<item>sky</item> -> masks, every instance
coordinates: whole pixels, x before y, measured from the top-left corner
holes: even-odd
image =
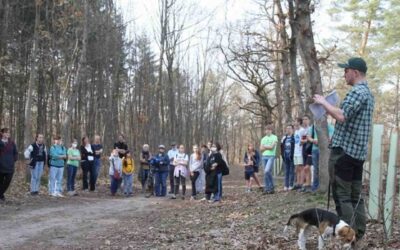
[[[153,27],[157,25],[158,5],[158,0],[116,0],[118,6],[123,15],[126,22],[129,22],[128,28],[128,32],[132,33],[132,31],[144,31],[151,32],[153,31]],[[222,25],[227,22],[235,22],[247,17],[256,12],[258,7],[255,3],[256,0],[192,0],[191,2],[197,3],[200,9],[210,13],[214,12],[213,24]],[[331,1],[320,1],[316,7],[316,11],[312,16],[314,20],[319,20],[315,22],[314,29],[317,38],[324,39],[333,36],[333,32],[332,32],[334,25],[330,17],[327,12]]]
[[[254,18],[256,13],[260,13],[259,6],[256,2],[261,0],[179,0],[188,4],[194,3],[196,9],[192,10],[193,13],[188,17],[187,26],[194,22],[198,16],[202,16],[208,20],[204,20],[197,26],[207,26],[214,30],[212,39],[219,43],[218,36],[224,38],[224,32],[227,32],[227,25],[234,25],[246,19]],[[158,49],[157,41],[159,32],[157,30],[159,25],[158,20],[159,9],[158,4],[159,0],[116,0],[117,5],[123,15],[124,20],[127,24],[127,39],[133,38],[135,34],[141,34],[146,33],[153,42],[152,45],[153,51],[157,53]],[[334,27],[336,23],[332,21],[327,11],[330,6],[331,1],[321,0],[316,7],[312,17],[314,24],[314,38],[318,50],[319,44],[323,44],[325,39],[335,39],[335,31]],[[197,60],[202,60],[201,55],[201,50],[204,46],[207,29],[197,30],[189,29],[186,33],[186,37],[194,36],[190,39],[191,47],[182,59],[186,65],[195,65]],[[223,56],[220,52],[215,58],[207,60],[214,63],[213,68],[218,67],[224,60]],[[264,24],[258,20],[254,24],[262,28]],[[186,67],[188,71],[196,71],[193,66]],[[213,18],[208,18],[211,12]],[[214,32],[221,28],[221,32]]]

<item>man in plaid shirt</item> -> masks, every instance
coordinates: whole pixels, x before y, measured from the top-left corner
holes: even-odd
[[[374,98],[368,86],[365,78],[367,70],[366,62],[361,58],[350,58],[347,63],[337,65],[344,69],[344,76],[348,85],[352,86],[339,108],[331,105],[327,102],[323,96],[315,95],[314,102],[320,104],[326,109],[327,113],[336,119],[335,131],[332,138],[330,159],[329,164],[330,181],[338,215],[355,229],[357,240],[362,238],[366,229],[366,217],[363,197],[361,192],[362,190],[363,163],[367,155],[368,144],[372,123],[372,116],[374,108]]]

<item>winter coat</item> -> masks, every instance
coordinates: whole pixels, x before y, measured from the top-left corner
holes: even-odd
[[[15,143],[11,140],[10,139],[5,144],[0,138],[0,173],[13,173],[15,169],[15,162],[17,161],[18,157],[18,152]]]

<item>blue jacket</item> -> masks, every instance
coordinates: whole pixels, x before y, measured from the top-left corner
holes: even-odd
[[[168,169],[170,162],[168,155],[166,153],[162,154],[158,153],[150,160],[150,164],[154,169],[156,171],[163,172],[168,171]]]
[[[64,146],[58,145],[52,145],[50,149],[50,154],[49,154],[51,159],[50,161],[50,165],[54,167],[60,168],[64,167],[65,163],[65,159],[60,159],[59,157],[67,154],[66,148]]]

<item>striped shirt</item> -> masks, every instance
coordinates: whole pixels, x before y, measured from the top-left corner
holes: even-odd
[[[365,160],[368,152],[368,142],[371,130],[372,122],[372,118],[374,107],[374,98],[365,80],[354,85],[350,91],[347,94],[340,107],[343,111],[343,114],[345,118],[345,122],[336,121],[335,130],[332,139],[332,147],[339,147],[343,149],[345,153],[354,158],[360,160]]]

